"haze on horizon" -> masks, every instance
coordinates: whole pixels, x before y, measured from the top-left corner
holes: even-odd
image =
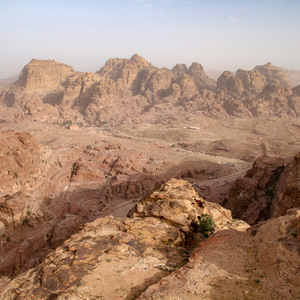
[[[195,61],[201,63],[206,70],[214,69],[219,70],[253,69],[254,66],[271,62],[277,66],[289,69],[300,70],[300,17],[300,1],[296,0],[222,0],[127,0],[85,0],[26,0],[0,0],[0,38],[1,42],[0,69],[0,79],[18,74],[21,70],[32,58],[43,59],[52,59],[73,66],[75,70],[95,72],[103,66],[106,60],[112,57],[128,58],[137,53],[156,66],[171,68],[178,63],[190,64]]]

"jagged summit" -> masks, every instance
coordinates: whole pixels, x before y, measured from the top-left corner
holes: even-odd
[[[144,58],[137,54],[134,54],[130,59],[130,60],[135,61],[146,61]]]

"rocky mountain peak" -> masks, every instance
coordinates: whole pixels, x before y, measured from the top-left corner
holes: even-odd
[[[172,72],[174,73],[176,79],[179,79],[183,74],[187,74],[188,70],[186,65],[184,64],[177,64],[172,68]]]
[[[102,121],[111,122],[115,124],[129,121],[154,110],[159,111],[159,119],[167,107],[170,113],[177,115],[179,110],[183,109],[190,113],[203,113],[213,116],[225,116],[254,117],[264,115],[285,115],[298,116],[300,108],[298,99],[299,93],[297,87],[292,91],[288,88],[289,82],[287,77],[282,70],[268,63],[249,71],[239,69],[235,75],[231,72],[226,71],[219,77],[218,82],[208,77],[200,63],[194,62],[189,68],[184,64],[177,64],[171,70],[154,66],[138,54],[134,54],[130,59],[111,58],[96,74],[75,72],[72,67],[57,62],[53,60],[40,60],[34,59],[22,70],[19,80],[14,84],[3,89],[0,95],[0,103],[7,107],[20,110],[16,118],[24,118],[48,120],[61,116],[62,122],[66,119],[82,123],[97,124]],[[280,96],[280,103],[278,107],[278,96]],[[10,114],[10,120],[16,117]]]
[[[269,68],[278,68],[275,66],[270,62],[269,62],[265,64],[264,67]]]
[[[204,69],[200,63],[195,62],[194,61],[190,67],[189,66],[188,74],[194,79],[195,83],[200,90],[202,88],[215,87],[216,84],[214,80],[208,77],[205,72]]]
[[[140,71],[150,68],[155,68],[143,58],[137,54],[135,54],[129,59],[125,59],[113,58],[108,60],[105,64],[105,66],[100,69],[97,73],[102,76],[113,80],[117,82],[120,87],[124,87],[128,88],[130,87]]]
[[[217,81],[217,86],[218,88],[227,90],[228,92],[240,94],[244,91],[244,88],[242,80],[238,77],[233,74],[232,72],[228,71],[224,71]]]
[[[189,68],[189,72],[190,74],[199,73],[203,74],[204,70],[202,65],[200,63],[194,62],[193,62],[191,66]]]
[[[266,83],[266,77],[257,70],[256,69],[249,71],[244,70],[239,68],[236,72],[236,76],[240,78],[242,81],[245,89],[255,93],[260,93],[263,89]]]
[[[137,61],[135,62],[141,61],[139,62],[143,61],[141,62],[146,62],[146,60],[144,58],[137,54],[135,54],[129,59],[132,61]]]
[[[258,71],[267,79],[268,83],[279,85],[281,85],[286,88],[290,88],[292,86],[288,77],[280,68],[273,65],[269,62],[264,65],[257,66],[253,69]]]
[[[71,75],[75,73],[74,69],[70,66],[66,65],[62,63],[59,63],[54,60],[44,60],[32,59],[23,69],[20,74],[19,79],[17,82],[18,85],[29,89],[45,88],[54,87],[61,84],[63,82]]]

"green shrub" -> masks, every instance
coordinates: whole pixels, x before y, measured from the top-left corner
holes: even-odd
[[[206,214],[202,214],[201,216],[198,216],[198,222],[199,220],[198,229],[199,231],[201,235],[202,235],[206,238],[210,235],[215,232],[215,223],[210,215]]]

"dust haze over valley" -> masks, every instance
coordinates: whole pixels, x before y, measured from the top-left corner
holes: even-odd
[[[3,49],[0,92],[0,299],[287,299],[298,299],[300,295],[300,72],[296,60],[299,43],[289,35],[297,32],[299,5],[292,1],[278,2],[269,9],[269,15],[263,13],[270,5],[268,1],[239,3],[229,0],[227,7],[215,0],[208,4],[203,1],[129,1],[125,3],[118,1],[88,1],[84,4],[66,1],[47,3],[0,3],[0,7],[6,14],[1,22]],[[274,27],[285,47],[274,47]],[[22,21],[28,40],[16,36]],[[8,51],[10,38],[15,38],[16,51]],[[21,16],[14,24],[8,21],[16,15]],[[18,76],[12,76],[18,67],[22,70]],[[248,41],[239,32],[248,32]],[[281,27],[272,22],[275,16]],[[179,50],[178,41],[186,47]],[[102,45],[97,44],[101,33]],[[41,43],[34,44],[38,36]],[[56,25],[51,21],[56,15]],[[227,40],[221,38],[226,32]]]

